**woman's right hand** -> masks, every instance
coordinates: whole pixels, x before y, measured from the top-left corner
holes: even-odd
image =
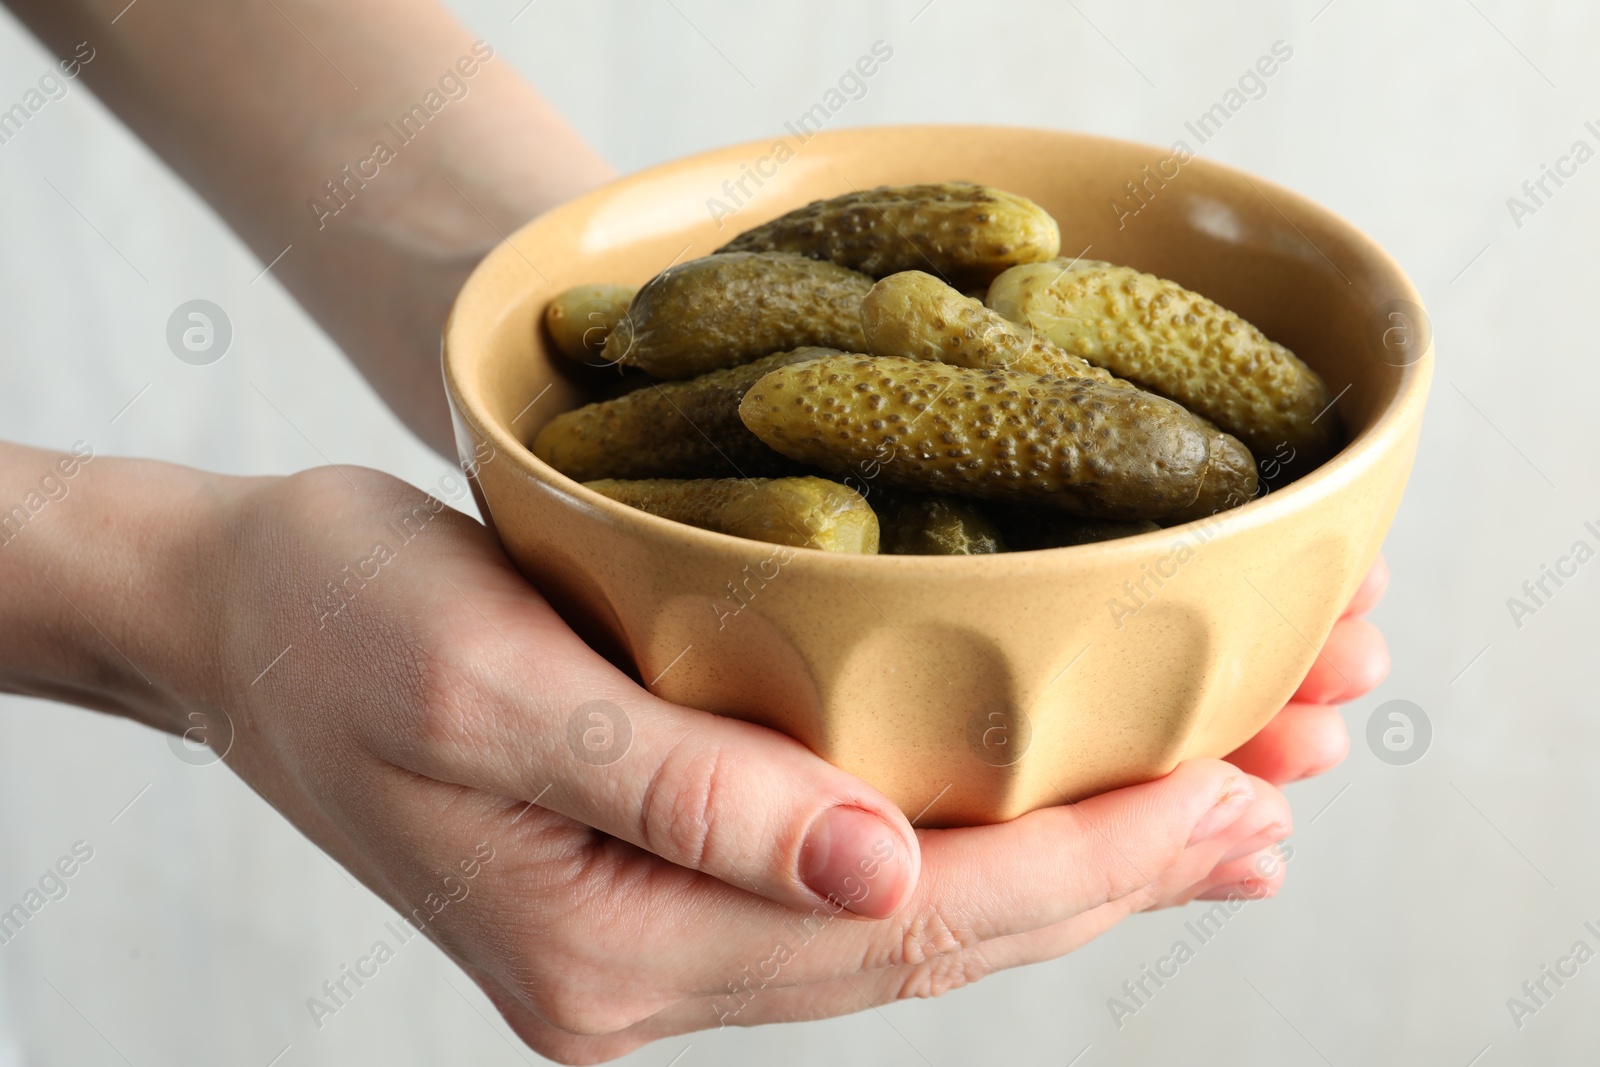
[[[709,1027],[843,1014],[906,996],[934,996],[994,971],[1067,953],[1131,913],[1236,881],[1239,862],[1289,833],[1289,811],[1276,788],[1223,761],[1193,760],[1159,780],[984,828],[916,831],[883,795],[775,731],[660,701],[586,646],[518,574],[482,525],[387,475],[356,468],[323,468],[279,479],[224,479],[149,463],[96,459],[72,503],[85,531],[115,530],[118,546],[137,545],[145,564],[118,575],[121,548],[73,553],[78,572],[56,567],[58,583],[165,698],[144,718],[177,733],[201,723],[234,770],[293,823],[454,957],[535,1050],[564,1062],[599,1062],[661,1037]],[[596,708],[625,720],[632,742],[614,762],[576,743]],[[168,543],[184,558],[156,567],[150,557]],[[99,680],[127,668],[107,649]],[[82,702],[123,709],[140,702],[102,697]]]

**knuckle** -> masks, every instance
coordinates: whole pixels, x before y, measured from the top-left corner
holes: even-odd
[[[434,757],[483,751],[485,745],[492,741],[494,732],[489,712],[498,705],[481,646],[475,649],[458,637],[436,634],[424,640],[410,640],[397,659],[397,671],[415,697],[405,721],[407,738],[413,750]]]
[[[1103,865],[1104,877],[1098,893],[1100,903],[1119,903],[1134,910],[1142,910],[1161,898],[1164,879],[1181,865],[1184,850],[1179,846],[1164,849],[1158,854],[1136,863],[1119,854],[1110,856]]]
[[[1108,897],[1106,902],[1120,904],[1122,911],[1129,914],[1149,910],[1160,905],[1173,889],[1159,880],[1148,880],[1130,888],[1116,896]]]
[[[876,966],[926,966],[938,960],[958,954],[981,943],[984,935],[973,923],[955,920],[939,908],[925,908],[902,921],[881,959],[869,962]]]
[[[911,968],[900,984],[896,994],[898,1000],[935,998],[980,980],[990,974],[990,968],[974,954],[964,951],[932,958]]]
[[[610,1005],[598,1003],[594,997],[571,995],[560,989],[545,993],[533,1002],[534,1009],[547,1024],[567,1034],[593,1036],[615,1032],[626,1028],[631,1020]]]
[[[593,1037],[621,1032],[655,1013],[660,1008],[637,1003],[615,992],[615,976],[591,976],[587,979],[570,973],[554,979],[544,974],[535,980],[525,974],[510,983],[520,1001],[545,1024],[567,1035]]]
[[[520,983],[508,983],[503,979],[486,981],[480,978],[479,983],[496,1009],[516,1036],[542,1057],[563,1064],[596,1064],[617,1058],[645,1043],[643,1039],[624,1035],[611,1031],[601,1034],[561,1028],[552,1023],[531,1005],[531,998]],[[581,1019],[568,1020],[582,1023]]]
[[[644,846],[654,854],[696,870],[705,870],[708,864],[717,865],[722,854],[734,847],[721,813],[726,810],[726,799],[739,796],[735,784],[739,776],[737,758],[723,745],[698,746],[679,741],[653,771],[642,798],[639,833]]]

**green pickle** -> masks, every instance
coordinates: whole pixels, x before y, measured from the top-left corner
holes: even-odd
[[[762,476],[794,473],[799,465],[769,448],[745,427],[739,416],[739,403],[746,391],[767,372],[775,368],[822,355],[837,354],[837,350],[811,347],[766,356],[749,363],[714,371],[686,381],[647,384],[620,397],[591,404],[556,416],[540,430],[531,447],[534,454],[565,475],[580,481],[602,478],[692,478]]]
[[[529,448],[550,466],[602,494],[665,518],[753,540],[856,554],[977,555],[1091,544],[1208,518],[1312,469],[1335,452],[1343,435],[1328,387],[1311,368],[1239,315],[1176,283],[1120,265],[1060,257],[1060,230],[1051,215],[1025,197],[967,181],[877,187],[813,202],[746,231],[710,255],[669,266],[641,287],[581,284],[552,298],[541,319],[553,350],[576,362],[614,367],[589,393],[597,401],[559,415],[541,428]]]
[[[1107,372],[1039,337],[926,273],[909,270],[886,278],[874,285],[862,302],[861,317],[867,352],[874,355],[929,360],[975,369],[1007,369],[1039,375],[1081,378],[1125,386]]]
[[[1209,432],[1179,405],[1144,392],[1083,379],[1048,378],[1006,370],[976,370],[910,359],[843,355],[820,358],[770,371],[747,392],[739,408],[744,423],[770,447],[801,462],[839,473],[877,463],[883,484],[922,491],[1028,503],[1093,518],[1156,519],[1188,507],[1197,499],[1209,462]]]
[[[614,284],[588,284],[565,290],[550,301],[543,316],[544,324],[558,352],[570,360],[587,363],[596,363],[604,348],[607,337],[626,314],[636,291],[634,287]]]
[[[1006,551],[997,527],[972,503],[951,497],[908,493],[902,490],[878,490],[868,492],[868,499],[878,516],[880,525],[880,552],[884,554],[922,555],[979,555]]]
[[[1256,456],[1280,456],[1291,449],[1295,473],[1305,472],[1331,455],[1340,441],[1338,418],[1323,380],[1284,346],[1272,341],[1242,317],[1173,282],[1126,267],[1102,262],[1060,260],[1014,267],[993,281],[987,302],[996,311],[1070,353],[1184,405],[1234,435]]]
[[[1246,446],[1235,437],[1211,425],[1210,451],[1211,461],[1202,483],[1200,494],[1189,506],[1162,518],[1163,525],[1172,525],[1204,518],[1245,504],[1257,495],[1260,483],[1254,458]]]
[[[669,267],[639,289],[627,313],[608,337],[604,351],[606,361],[637,367],[659,378],[680,379],[747,362],[764,355],[810,345],[861,351],[860,302],[873,283],[869,277],[838,265],[784,252],[716,254]]]
[[[872,554],[879,550],[879,524],[875,514],[862,495],[836,482],[811,476],[780,478],[597,480],[584,483],[588,489],[649,513],[697,527],[757,541],[843,553]]]
[[[1056,221],[1037,204],[1021,196],[966,181],[878,187],[816,201],[744,233],[718,251],[723,252],[785,251],[831,261],[876,277],[912,269],[930,270],[953,279],[985,283],[1012,265],[1049,259],[1059,254],[1060,236]]]

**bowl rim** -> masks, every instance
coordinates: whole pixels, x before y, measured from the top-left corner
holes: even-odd
[[[691,526],[637,509],[594,491],[549,466],[490,414],[479,392],[465,387],[462,351],[471,349],[472,314],[503,302],[475,308],[512,260],[529,262],[517,246],[521,238],[555,213],[574,213],[677,172],[725,161],[736,164],[750,152],[771,147],[773,135],[690,154],[625,175],[537,215],[502,239],[474,268],[452,303],[441,336],[441,366],[451,413],[492,446],[495,457],[512,460],[521,471],[572,503],[596,511],[633,536],[669,540],[743,558],[763,548],[794,552],[790,566],[831,568],[848,578],[889,573],[891,569],[979,577],[1042,567],[1055,568],[1068,559],[1142,557],[1160,542],[1189,542],[1202,528],[1213,528],[1203,541],[1235,535],[1307,508],[1340,491],[1405,439],[1419,419],[1432,375],[1436,340],[1430,327],[1427,349],[1414,361],[1398,368],[1402,376],[1393,396],[1369,426],[1327,461],[1289,485],[1224,512],[1141,534],[1078,545],[973,556],[893,555],[843,553],[763,542]],[[1184,166],[1253,184],[1276,207],[1286,203],[1331,229],[1345,232],[1354,244],[1392,274],[1397,284],[1389,299],[1407,301],[1427,312],[1419,291],[1399,263],[1361,227],[1291,189],[1215,160],[1194,156]],[[914,123],[851,127],[817,132],[806,141],[835,143],[901,132],[958,138],[1018,134],[1096,143],[1158,154],[1166,150],[1143,142],[1073,131],[999,124]],[[476,464],[466,464],[469,476],[476,478]]]

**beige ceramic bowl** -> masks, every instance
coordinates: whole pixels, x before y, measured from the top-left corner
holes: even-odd
[[[462,459],[477,459],[474,492],[512,559],[594,645],[630,665],[654,693],[685,705],[751,720],[788,733],[883,791],[924,826],[983,823],[1161,775],[1187,757],[1224,755],[1258,731],[1292,694],[1380,546],[1411,468],[1433,357],[1418,294],[1400,268],[1358,229],[1289,191],[1222,166],[1130,143],[1043,130],[929,126],[855,129],[784,142],[792,158],[767,141],[713,151],[632,175],[532,220],[484,260],[460,294],[445,333],[444,368]],[[552,294],[584,282],[642,283],[670,263],[709,253],[740,231],[811,200],[876,185],[956,179],[984,182],[1033,198],[1060,220],[1063,253],[1125,263],[1177,281],[1237,311],[1310,363],[1327,380],[1351,439],[1339,456],[1289,487],[1211,520],[1092,546],[967,558],[847,556],[753,542],[662,520],[590,492],[533,457],[525,446],[548,419],[587,400],[582,389],[546,350],[537,319]]]

